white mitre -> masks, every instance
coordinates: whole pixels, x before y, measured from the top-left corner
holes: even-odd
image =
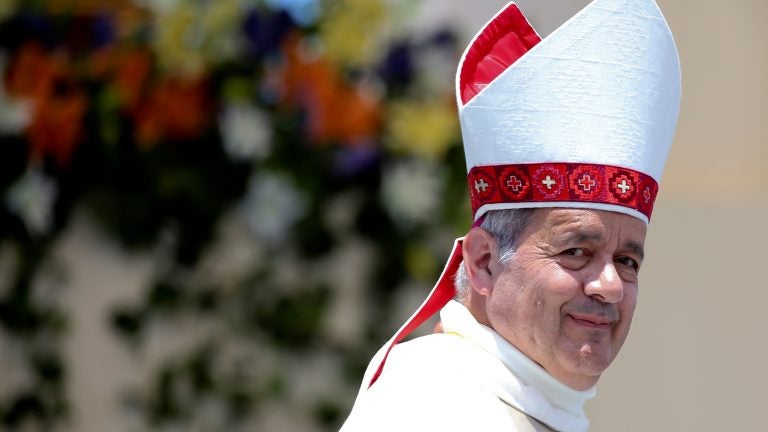
[[[525,207],[570,207],[605,209],[630,214],[648,223],[677,121],[681,91],[679,59],[672,35],[660,10],[653,0],[595,0],[546,38],[536,43],[535,34],[514,4],[508,4],[477,35],[464,53],[457,76],[457,95],[474,216],[476,220],[490,209]],[[527,51],[514,58],[506,57],[500,46],[509,45],[510,32],[516,34]],[[498,67],[499,61],[508,63],[506,68]]]

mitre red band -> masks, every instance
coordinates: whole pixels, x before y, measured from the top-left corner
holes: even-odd
[[[659,184],[651,177],[635,170],[620,167],[596,164],[574,163],[537,163],[525,164],[482,166],[474,166],[467,176],[473,214],[482,206],[490,204],[515,203],[535,203],[572,202],[597,203],[623,206],[636,210],[650,219]]]

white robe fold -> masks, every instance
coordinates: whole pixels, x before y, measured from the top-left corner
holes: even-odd
[[[494,431],[527,431],[552,430],[570,432],[582,432],[587,430],[589,424],[583,410],[584,403],[595,395],[595,390],[576,391],[559,382],[492,330],[478,323],[462,304],[452,301],[440,311],[444,333],[425,336],[400,344],[393,348],[381,375],[373,386],[366,388],[371,375],[379,365],[383,349],[376,354],[370,363],[353,409],[342,428],[341,432],[374,431],[466,431],[471,430]]]

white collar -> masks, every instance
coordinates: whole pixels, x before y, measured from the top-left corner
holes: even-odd
[[[558,381],[545,370],[517,349],[493,330],[477,322],[466,307],[455,301],[451,301],[440,312],[442,325],[445,333],[455,333],[483,349],[501,361],[511,373],[501,385],[496,387],[504,393],[498,395],[524,412],[559,430],[587,430],[588,421],[583,410],[584,403],[596,395],[595,387],[584,391],[577,391]],[[491,379],[498,380],[498,376]]]

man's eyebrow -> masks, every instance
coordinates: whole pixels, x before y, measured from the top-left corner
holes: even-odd
[[[599,241],[603,239],[603,236],[599,233],[595,232],[573,231],[568,231],[564,237],[564,242],[569,243],[581,243],[591,241]]]
[[[597,242],[603,240],[602,234],[596,232],[570,231],[563,238],[563,243],[580,243],[593,241]],[[644,248],[642,243],[633,240],[629,240],[624,244],[624,248],[629,250],[640,258],[641,260],[644,259]]]
[[[642,244],[638,242],[630,240],[626,242],[624,246],[635,254],[640,257],[641,260],[644,259],[644,249]]]

